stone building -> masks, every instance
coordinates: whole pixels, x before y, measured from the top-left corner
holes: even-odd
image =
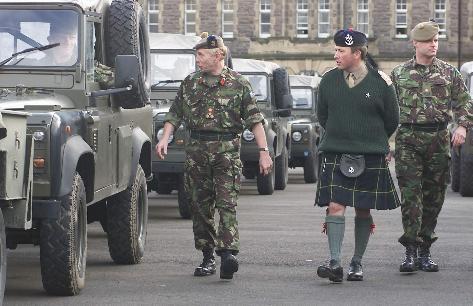
[[[194,35],[204,31],[221,35],[231,50],[234,57],[252,58],[275,61],[289,69],[290,73],[322,73],[334,66],[332,36],[338,29],[351,27],[367,34],[369,39],[369,51],[379,63],[381,68],[388,72],[397,64],[413,56],[413,48],[408,36],[410,29],[419,22],[434,18],[439,23],[441,28],[439,57],[456,65],[473,59],[473,0],[148,0],[150,31],[187,34]]]

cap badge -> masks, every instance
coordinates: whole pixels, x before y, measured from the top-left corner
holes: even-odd
[[[345,44],[349,46],[350,46],[354,43],[352,35],[348,34],[345,37]]]

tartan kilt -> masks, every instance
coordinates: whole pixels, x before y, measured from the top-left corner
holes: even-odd
[[[350,178],[343,175],[340,170],[340,163],[341,153],[322,153],[316,194],[315,205],[322,206],[328,206],[330,202],[335,202],[345,206],[351,206],[355,208],[366,209],[374,209],[381,210],[394,209],[401,205],[384,155],[372,154],[365,154],[365,171],[359,176],[355,178]]]

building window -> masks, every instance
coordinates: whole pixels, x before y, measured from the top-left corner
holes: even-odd
[[[271,23],[270,19],[271,15],[271,0],[260,0],[260,36],[261,38],[265,38],[270,37],[271,27]]]
[[[233,7],[233,0],[222,0],[222,36],[225,38],[233,38],[233,31],[234,27],[233,14],[234,14]]]
[[[318,14],[318,37],[325,38],[323,37],[328,37],[330,34],[330,1],[328,0],[321,0],[319,1]]]
[[[149,31],[152,32],[159,32],[159,0],[149,0],[149,10],[148,14],[149,26]]]
[[[396,0],[396,25],[395,32],[396,30],[395,36],[398,38],[406,38],[407,36],[407,0]]]
[[[368,0],[358,0],[357,3],[357,30],[363,33],[367,36],[368,36],[369,30],[369,7]]]
[[[439,37],[445,38],[446,36],[446,0],[435,0],[434,15],[435,21],[438,23],[439,27]]]
[[[185,0],[185,34],[188,35],[196,35],[196,8],[197,10],[196,0]]]
[[[297,37],[300,38],[308,38],[308,0],[297,0]]]

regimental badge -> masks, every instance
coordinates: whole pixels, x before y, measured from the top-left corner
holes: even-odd
[[[209,107],[206,116],[207,119],[214,119],[214,109]]]
[[[371,97],[369,92],[368,92],[365,94],[366,98],[370,99],[369,98]]]
[[[345,37],[345,44],[349,46],[350,46],[354,43],[352,35],[351,35],[347,33],[347,35]]]
[[[222,77],[219,82],[221,86],[224,86],[226,81],[225,78]]]

